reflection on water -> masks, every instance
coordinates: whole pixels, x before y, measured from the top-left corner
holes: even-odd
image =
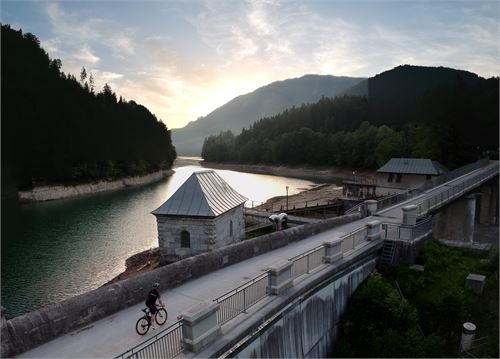
[[[7,316],[12,317],[96,288],[100,286],[124,270],[124,260],[133,254],[157,246],[157,234],[155,218],[150,213],[170,197],[193,172],[204,169],[192,158],[181,158],[176,163],[175,174],[165,180],[150,185],[71,199],[25,205],[8,208],[7,220],[2,223],[3,228],[1,264],[1,294],[2,304],[7,310]],[[285,186],[289,186],[289,195],[311,186],[313,182],[305,180],[224,170],[216,170],[234,189],[255,203],[264,201],[271,197],[286,194]]]

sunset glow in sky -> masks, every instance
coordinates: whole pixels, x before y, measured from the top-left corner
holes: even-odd
[[[170,128],[182,127],[238,96],[274,81],[310,74],[324,74],[368,77],[402,64],[449,67],[471,71],[485,77],[500,76],[499,1],[337,1],[333,0],[289,1],[270,0],[258,1],[203,0],[169,1],[7,1],[1,0],[1,21],[11,27],[35,34],[50,57],[62,59],[64,72],[78,75],[83,65],[93,75],[98,89],[108,82],[117,94],[146,106]]]

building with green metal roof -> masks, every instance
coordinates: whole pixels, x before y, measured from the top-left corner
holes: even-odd
[[[193,173],[166,202],[152,212],[157,220],[160,253],[165,260],[169,261],[186,257],[219,248],[238,241],[244,238],[244,203],[248,199],[238,193],[213,170],[206,170]]]
[[[446,173],[448,170],[441,163],[429,159],[413,158],[393,158],[377,170],[377,177],[376,196],[384,196],[398,193],[421,186],[426,181],[436,176]]]

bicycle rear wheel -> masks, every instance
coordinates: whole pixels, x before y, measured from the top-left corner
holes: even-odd
[[[140,335],[145,335],[148,331],[150,326],[149,321],[144,317],[142,317],[137,321],[136,326],[136,332]]]
[[[167,321],[168,315],[168,314],[165,308],[161,308],[157,311],[156,315],[155,320],[158,325],[162,325]]]

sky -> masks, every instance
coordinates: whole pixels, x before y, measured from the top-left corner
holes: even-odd
[[[50,57],[62,59],[62,71],[78,76],[83,66],[93,76],[98,90],[107,82],[117,95],[144,105],[170,128],[179,128],[207,114],[234,98],[275,81],[311,74],[362,77],[370,77],[402,64],[429,66],[442,66],[471,71],[485,78],[500,75],[500,1],[438,1],[316,0],[302,1],[280,0],[244,1],[240,0],[124,1],[113,0],[99,1],[1,1],[0,22],[37,36]]]

